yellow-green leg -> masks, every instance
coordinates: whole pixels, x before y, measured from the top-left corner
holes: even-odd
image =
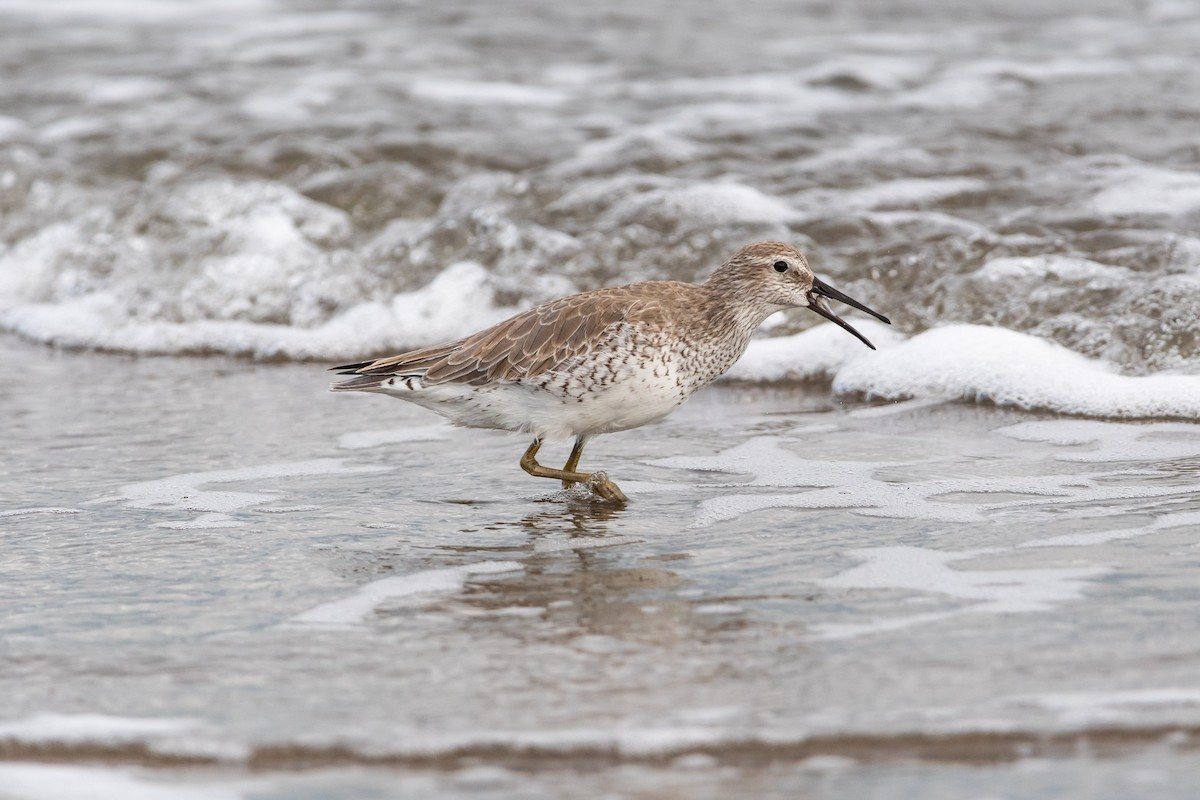
[[[619,488],[607,476],[604,472],[582,473],[575,471],[583,446],[582,440],[577,440],[566,465],[571,468],[561,470],[542,466],[537,462],[536,457],[542,443],[542,439],[538,438],[533,441],[520,460],[521,468],[532,476],[561,480],[567,486],[582,482],[603,499],[620,503],[626,502],[627,498]]]
[[[563,469],[564,472],[577,472],[578,464],[581,458],[585,441],[583,437],[578,437],[575,441],[569,457]],[[575,481],[567,480],[563,480],[563,488],[568,489],[575,485]]]

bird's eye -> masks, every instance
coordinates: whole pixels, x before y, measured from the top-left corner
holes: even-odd
[[[773,267],[776,272],[783,273],[787,271],[788,267],[787,262],[783,261],[778,261],[773,264]]]

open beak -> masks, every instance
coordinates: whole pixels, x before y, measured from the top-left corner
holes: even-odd
[[[812,289],[806,294],[809,302],[808,308],[845,329],[856,337],[873,350],[876,349],[866,337],[832,311],[827,298],[839,301],[871,315],[888,324],[892,324],[888,318],[878,313],[830,286],[814,276]]]

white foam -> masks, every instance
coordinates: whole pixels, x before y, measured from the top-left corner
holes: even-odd
[[[41,514],[61,515],[66,514],[74,514],[83,513],[78,509],[55,507],[31,507],[29,508],[22,508],[0,511],[0,518],[7,517],[14,517]]]
[[[951,610],[902,615],[859,623],[814,625],[814,635],[824,639],[841,639],[901,629],[942,620],[964,613],[1025,613],[1043,611],[1062,603],[1079,598],[1090,581],[1109,571],[1101,567],[1078,568],[996,569],[974,570],[950,567],[955,563],[995,551],[946,552],[914,547],[897,546],[856,550],[850,554],[862,559],[862,563],[834,576],[817,580],[819,585],[842,589],[898,589],[944,595],[971,603]]]
[[[704,151],[699,145],[687,139],[673,135],[656,127],[642,127],[632,130],[622,130],[607,138],[584,144],[572,158],[563,161],[551,168],[554,174],[563,176],[594,173],[609,174],[618,171],[631,163],[662,164],[677,165],[697,159]]]
[[[295,513],[313,511],[322,509],[322,506],[308,504],[306,505],[284,506],[262,506],[252,509],[254,511],[258,513],[273,514]]]
[[[0,115],[0,143],[8,143],[28,140],[32,137],[32,132],[28,124],[22,120],[14,117]]]
[[[824,59],[801,72],[808,81],[818,84],[849,80],[876,90],[893,91],[901,89],[925,77],[930,67],[930,60],[909,54],[903,56],[866,54],[859,52],[852,57],[838,56]],[[786,41],[769,44],[773,51],[807,59],[811,45],[806,42],[790,42]]]
[[[970,67],[971,71],[1000,78],[1020,77],[1030,81],[1041,81],[1121,75],[1126,74],[1129,68],[1127,61],[1123,59],[1107,58],[1089,58],[1077,54],[1069,57],[1053,58],[1037,60],[985,59],[974,62]]]
[[[292,617],[287,624],[312,625],[337,628],[355,626],[365,621],[380,605],[403,598],[458,591],[472,575],[501,573],[522,570],[522,564],[510,561],[489,561],[460,567],[429,570],[408,575],[385,578],[362,586],[352,596],[322,604]]]
[[[1038,286],[1040,282],[1051,280],[1055,282],[1084,283],[1091,288],[1099,288],[1098,284],[1102,283],[1107,286],[1124,287],[1136,276],[1132,270],[1099,263],[1091,260],[1054,254],[1024,257],[1005,257],[989,260],[974,273],[974,277],[987,281],[1018,281],[1027,286]]]
[[[417,98],[443,103],[481,105],[555,106],[564,102],[570,97],[568,93],[560,89],[505,82],[468,80],[445,78],[422,78],[412,80],[407,88]]]
[[[753,339],[743,357],[723,376],[728,379],[759,382],[830,379],[843,367],[869,351],[860,341],[832,323],[823,323],[795,335]],[[848,320],[878,348],[885,349],[903,341],[903,336],[893,328],[868,318],[849,316]]]
[[[152,527],[169,530],[210,530],[243,527],[245,523],[223,514],[206,514],[195,519],[183,521],[168,521],[154,523]]]
[[[208,485],[283,478],[338,474],[350,474],[388,471],[388,466],[349,466],[339,459],[318,459],[308,461],[261,465],[249,467],[181,474],[159,479],[121,486],[116,496],[99,501],[121,501],[125,507],[158,511],[192,512],[201,515],[188,520],[159,522],[156,527],[176,529],[237,527],[246,524],[230,516],[231,512],[255,507],[278,499],[277,492],[248,492],[207,489]]]
[[[999,94],[1009,92],[1014,79],[1032,83],[1126,74],[1129,66],[1125,60],[1105,57],[1091,58],[1072,53],[1069,57],[1022,60],[999,58],[979,58],[958,65],[954,68],[943,70],[909,90],[897,92],[894,96],[894,102],[903,107],[910,106],[933,109],[978,107],[989,103]]]
[[[1086,420],[1045,420],[1024,422],[996,429],[995,433],[1025,442],[1043,442],[1063,449],[1056,453],[1055,458],[1061,461],[1087,463],[1110,463],[1128,461],[1159,463],[1175,459],[1200,458],[1200,425],[1185,423],[1132,424]]]
[[[1200,688],[1188,688],[1169,687],[1146,689],[1114,689],[1101,692],[1070,692],[1007,696],[1006,700],[1016,703],[1031,703],[1053,710],[1071,710],[1110,706],[1200,705]]]
[[[27,718],[0,722],[0,738],[24,742],[52,742],[81,743],[90,742],[121,743],[140,740],[150,737],[182,733],[196,726],[198,721],[186,718],[134,718],[95,714],[73,714],[39,713]]]
[[[1144,13],[1148,18],[1157,22],[1194,22],[1196,15],[1196,5],[1190,0],[1148,0]]]
[[[1083,533],[1067,534],[1025,542],[1019,546],[1024,548],[1041,547],[1086,547],[1163,532],[1176,528],[1187,528],[1200,531],[1200,511],[1183,512],[1175,511],[1162,512],[1151,523],[1142,526]]]
[[[1120,418],[1174,417],[1200,419],[1200,375],[1156,375],[1137,377],[1118,375],[1111,367],[1044,340],[1001,328],[970,325],[952,325],[928,330],[899,345],[854,359],[837,373],[832,387],[839,394],[854,393],[880,399],[927,397],[983,401],[1024,409],[1044,409],[1066,414]]]
[[[961,237],[983,241],[996,240],[995,235],[986,227],[964,218],[941,212],[928,210],[879,210],[863,212],[862,218],[874,226],[885,229],[892,229],[898,234],[920,236],[927,239],[932,238]]]
[[[923,179],[911,178],[884,181],[845,191],[819,190],[801,196],[796,200],[804,207],[819,207],[826,208],[831,205],[849,209],[903,208],[941,201],[960,195],[984,191],[988,187],[984,181],[968,178],[935,178]]]
[[[63,302],[18,304],[0,312],[0,325],[30,338],[63,346],[88,347],[146,354],[217,352],[266,358],[285,356],[300,359],[337,359],[359,357],[364,352],[400,351],[411,347],[452,339],[506,318],[518,309],[497,307],[494,303],[491,277],[481,265],[465,262],[451,265],[425,287],[397,295],[389,302],[366,301],[313,328],[230,319],[206,319],[183,323],[133,318],[127,306],[111,293],[101,291]],[[41,280],[26,270],[25,282]],[[0,310],[3,306],[4,284],[0,279]]]
[[[630,196],[618,202],[601,222],[606,226],[629,224],[657,225],[686,223],[689,227],[747,224],[757,225],[782,224],[798,221],[799,213],[785,202],[748,186],[732,182],[712,183],[707,182],[687,185],[669,185]]]
[[[693,613],[700,615],[711,615],[716,616],[741,614],[745,612],[745,608],[736,604],[730,603],[707,603],[703,604],[699,604],[693,607]]]
[[[248,795],[236,787],[207,782],[203,785],[183,785],[174,780],[164,781],[141,775],[130,769],[83,766],[19,763],[0,764],[0,792],[6,800],[244,800]]]
[[[823,487],[850,483],[861,479],[879,467],[888,466],[892,462],[870,462],[828,461],[800,455],[783,447],[780,437],[755,437],[711,456],[675,456],[651,461],[653,465],[681,469],[712,471],[736,474],[750,473],[756,476],[746,485],[757,486],[800,486]]]
[[[997,706],[1039,707],[1057,714],[1059,724],[1073,727],[1126,721],[1139,712],[1151,712],[1160,721],[1164,712],[1177,712],[1185,708],[1200,706],[1200,688],[1177,687],[1114,689],[1099,691],[1046,693],[1007,696],[998,699]]]
[[[938,74],[932,79],[910,90],[898,92],[894,95],[894,102],[900,107],[938,110],[957,108],[977,108],[992,102],[1000,88],[999,83],[994,75],[976,73],[968,69],[960,68]]]
[[[882,135],[858,135],[797,161],[796,166],[814,170],[827,168],[832,166],[873,164],[904,165],[921,168],[932,164],[936,161],[929,153],[908,145],[907,140],[901,137]]]
[[[1105,176],[1107,185],[1092,198],[1092,207],[1102,214],[1115,215],[1157,214],[1173,216],[1185,215],[1200,208],[1200,174],[1192,170],[1173,170],[1165,168],[1138,164],[1131,164],[1115,168]]]
[[[705,142],[741,135],[758,138],[773,131],[789,130],[794,126],[813,123],[824,112],[849,109],[863,105],[861,97],[834,88],[811,85],[794,73],[785,70],[761,73],[747,73],[633,82],[626,84],[631,93],[658,107],[654,119],[657,126],[676,135]]]
[[[693,527],[705,527],[755,512],[771,509],[847,509],[865,515],[953,522],[975,522],[985,519],[983,512],[992,507],[984,504],[971,505],[940,502],[934,499],[937,495],[980,488],[980,482],[969,479],[949,481],[928,481],[916,485],[875,480],[872,476],[880,468],[896,465],[892,462],[854,461],[837,461],[802,456],[781,446],[778,437],[759,437],[712,456],[667,458],[651,462],[658,466],[687,469],[712,470],[736,474],[750,473],[756,476],[745,486],[798,487],[815,487],[799,494],[743,494],[725,495],[704,500],[698,507]],[[1007,482],[988,481],[984,484],[992,491],[1025,489],[1040,493],[1053,492],[1043,481],[1016,480]]]
[[[170,92],[172,87],[167,81],[143,76],[103,79],[97,78],[88,82],[83,94],[90,103],[101,105],[113,105],[145,101],[160,97]]]
[[[863,516],[964,523],[983,522],[994,512],[1041,506],[1090,504],[1153,498],[1172,500],[1190,495],[1187,487],[1111,485],[1096,477],[1075,474],[989,477],[968,476],[911,481],[878,480],[874,474],[886,467],[897,467],[904,463],[823,459],[813,456],[802,456],[783,445],[785,438],[774,436],[755,438],[711,456],[673,457],[650,462],[659,467],[754,475],[750,481],[723,485],[742,487],[813,487],[799,493],[756,493],[720,495],[703,500],[698,507],[692,527],[707,527],[748,514],[775,509],[839,509]],[[971,503],[952,502],[955,495],[976,495]],[[803,429],[792,432],[802,441],[812,430]]]
[[[976,523],[986,521],[992,512],[1032,506],[1048,506],[1123,500],[1140,500],[1156,497],[1172,499],[1189,493],[1176,487],[1135,488],[1106,486],[1074,475],[1050,475],[1025,478],[954,479],[914,482],[889,482],[870,478],[870,472],[883,464],[819,461],[812,461],[813,470],[824,470],[826,478],[833,485],[796,494],[733,494],[706,499],[699,505],[692,527],[707,527],[752,513],[777,509],[821,510],[832,509],[845,510],[861,516],[922,520],[950,523]],[[973,503],[955,503],[940,499],[955,494],[979,495]],[[781,485],[788,479],[785,473],[771,471],[768,485]],[[986,502],[988,496],[1004,496],[1009,494],[1028,495],[1023,498]],[[763,469],[770,469],[771,462],[763,462]]]
[[[291,122],[301,122],[309,119],[336,100],[340,91],[345,91],[346,85],[353,79],[345,73],[325,72],[299,79],[286,87],[275,86],[251,94],[242,100],[240,107],[245,114],[261,119]]]
[[[4,11],[8,14],[18,14],[36,17],[71,19],[76,18],[127,21],[142,23],[192,17],[211,17],[215,14],[224,18],[230,15],[242,16],[269,7],[269,3],[264,0],[153,0],[109,0],[103,3],[97,3],[90,0],[56,0],[52,3],[41,0],[5,0]]]

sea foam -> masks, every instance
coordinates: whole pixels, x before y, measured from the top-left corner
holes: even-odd
[[[972,325],[952,325],[928,330],[900,344],[854,359],[837,372],[833,382],[834,392],[843,395],[860,395],[870,399],[892,400],[934,396],[971,401],[983,401],[1016,408],[1104,418],[1200,418],[1200,375],[1159,374],[1147,376],[1121,376],[1110,366],[1033,336],[1001,328]]]
[[[1047,410],[1070,415],[1127,419],[1171,418],[1200,419],[1200,375],[1167,374],[1128,376],[1119,374],[1108,363],[1090,359],[1052,342],[1003,328],[974,325],[952,325],[928,330],[906,340],[892,329],[869,320],[854,320],[854,324],[880,348],[873,353],[829,323],[792,336],[754,340],[742,360],[728,373],[728,378],[757,382],[833,379],[834,393],[890,401],[925,398],[987,402],[1027,410]]]

